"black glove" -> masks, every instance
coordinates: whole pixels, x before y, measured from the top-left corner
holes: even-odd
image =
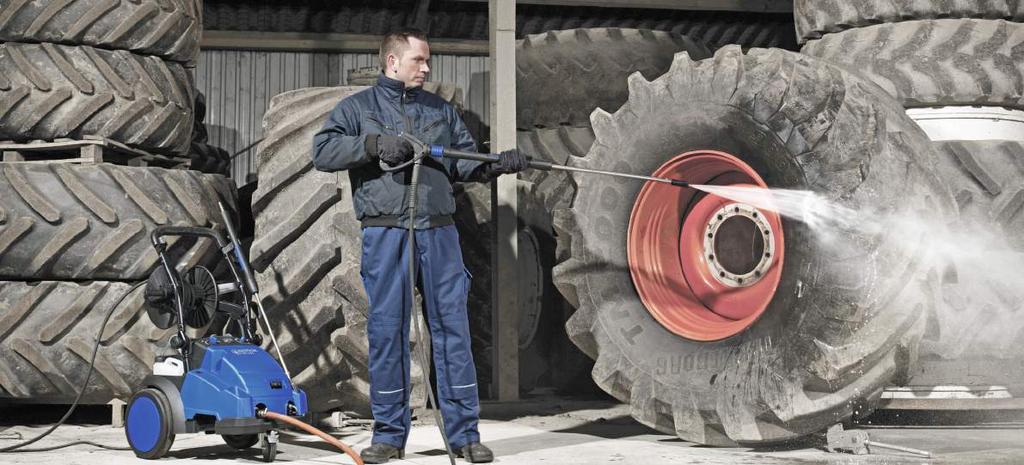
[[[499,160],[493,164],[493,171],[498,174],[507,174],[516,173],[524,170],[529,167],[529,162],[526,156],[515,149],[503,151],[499,155]]]
[[[412,159],[414,154],[414,147],[405,139],[397,136],[387,135],[379,135],[377,138],[377,157],[389,166],[396,166],[404,162]]]

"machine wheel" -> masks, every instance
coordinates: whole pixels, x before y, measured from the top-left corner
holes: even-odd
[[[863,74],[894,96],[906,107],[953,105],[985,105],[1024,108],[1024,56],[1021,51],[1024,46],[1024,24],[999,20],[942,19],[904,22],[871,26],[826,35],[819,40],[810,41],[802,48],[802,53],[831,61]]]
[[[83,0],[72,0],[56,3],[44,2],[16,1],[5,4],[3,17],[0,21],[0,42],[44,42],[74,45],[87,45],[109,49],[127,50],[142,54],[158,56],[171,61],[193,62],[198,55],[201,24],[201,4],[199,0],[116,0],[100,3]]]
[[[904,378],[914,363],[924,325],[918,256],[893,235],[852,234],[843,240],[857,245],[857,252],[837,250],[802,223],[780,219],[776,213],[750,210],[714,197],[663,185],[592,176],[576,176],[577,194],[570,209],[556,212],[556,226],[569,234],[569,258],[555,269],[555,283],[579,308],[566,325],[571,339],[596,361],[592,376],[601,388],[631,406],[631,414],[642,423],[692,442],[708,444],[766,444],[794,439],[869,410],[883,388],[894,379]],[[615,115],[597,110],[592,117],[596,140],[586,158],[573,158],[569,164],[589,168],[681,178],[697,183],[747,184],[813,191],[847,208],[881,208],[893,214],[944,214],[953,202],[927,164],[934,152],[928,139],[899,106],[864,79],[826,62],[783,51],[724,47],[712,59],[696,62],[679,53],[668,72],[650,83],[637,74],[629,78],[630,99]],[[750,257],[748,268],[761,274],[746,282],[708,276],[714,259],[707,259],[698,243],[719,214],[735,214],[758,220],[737,218],[739,224],[765,226],[724,240],[735,251],[765,250]]]
[[[152,388],[147,388],[138,392],[133,396],[128,404],[125,420],[125,431],[130,447],[137,456],[144,459],[159,459],[167,453],[174,441],[172,410],[169,401],[162,391]]]
[[[182,65],[124,51],[108,51],[85,46],[70,46],[47,44],[28,44],[9,42],[0,44],[0,68],[5,72],[0,78],[0,139],[17,141],[50,140],[61,138],[83,139],[89,136],[105,137],[147,151],[176,155],[186,154],[192,130],[193,87],[191,74]]]
[[[796,0],[794,4],[794,15],[798,37],[800,41],[819,38],[826,34],[854,28],[908,20],[948,18],[952,19],[967,18],[1004,19],[1014,21],[1024,21],[1024,6],[1017,1],[995,0],[947,0],[929,1],[907,0]]]
[[[589,124],[591,110],[600,107],[612,112],[625,101],[627,96],[626,77],[637,71],[649,78],[655,78],[666,71],[675,52],[686,52],[696,59],[706,58],[710,53],[705,46],[679,34],[661,31],[611,28],[558,30],[529,36],[517,43],[516,53],[517,71],[517,127],[525,130],[537,127],[579,126]]]
[[[242,450],[250,448],[260,442],[260,436],[257,434],[251,434],[231,435],[225,434],[221,436],[227,445],[235,449]]]
[[[149,232],[161,225],[213,227],[224,230],[217,202],[222,202],[230,212],[236,211],[236,196],[231,181],[221,176],[204,174],[193,171],[121,166],[106,164],[49,164],[5,163],[0,169],[0,198],[4,199],[0,215],[0,279],[21,280],[116,280],[125,281],[146,279],[157,264],[158,257],[150,242]],[[208,239],[172,238],[168,250],[171,259],[194,265],[212,266],[221,255],[214,242]]]
[[[261,446],[262,458],[263,462],[271,463],[275,460],[277,452],[277,441],[271,441],[267,432],[259,435]]]

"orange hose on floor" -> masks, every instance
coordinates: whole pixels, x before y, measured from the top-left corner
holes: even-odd
[[[266,410],[257,412],[258,416],[271,420],[280,421],[299,428],[309,433],[317,436],[326,442],[336,447],[352,458],[357,465],[364,465],[363,461],[359,455],[347,445],[335,438],[308,424],[291,417]]]

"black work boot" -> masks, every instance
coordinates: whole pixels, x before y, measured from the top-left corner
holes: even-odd
[[[376,443],[362,450],[360,456],[365,463],[372,464],[380,464],[388,462],[392,458],[396,458],[400,459],[404,458],[404,450],[395,447],[389,444],[381,443]]]
[[[464,457],[469,463],[488,463],[493,461],[493,455],[492,451],[481,443],[477,442],[466,445],[458,450],[458,457]]]

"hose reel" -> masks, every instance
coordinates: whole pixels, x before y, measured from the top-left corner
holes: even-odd
[[[210,270],[201,266],[194,266],[181,275],[179,281],[181,290],[184,324],[189,327],[199,329],[203,328],[210,323],[220,303],[220,294],[216,280]],[[155,326],[161,329],[167,329],[176,324],[178,315],[176,307],[174,286],[164,267],[160,265],[151,275],[146,285],[144,296],[148,315]]]

